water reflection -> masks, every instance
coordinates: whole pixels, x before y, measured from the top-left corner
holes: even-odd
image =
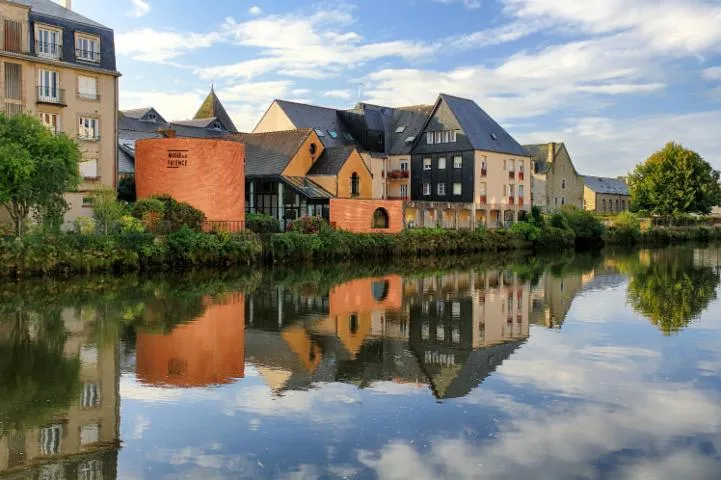
[[[78,282],[0,286],[0,477],[53,479],[176,478],[234,478],[327,477],[442,478],[515,477],[563,478],[649,475],[653,478],[703,478],[719,467],[721,378],[721,329],[704,327],[702,338],[694,338],[694,323],[720,307],[715,303],[721,276],[721,249],[677,249],[525,259],[510,263],[467,260],[426,268],[396,266],[287,272],[192,273],[184,277],[112,278]],[[687,329],[691,337],[663,337]]]

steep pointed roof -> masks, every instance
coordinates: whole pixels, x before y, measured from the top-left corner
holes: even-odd
[[[215,92],[213,87],[211,87],[211,91],[193,118],[193,120],[209,119],[213,118],[220,122],[227,131],[232,132],[237,132],[237,130],[231,119]]]

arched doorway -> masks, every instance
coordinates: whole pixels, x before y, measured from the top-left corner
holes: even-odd
[[[377,229],[385,229],[389,228],[389,216],[387,211],[383,208],[378,208],[373,212],[372,224],[372,228]]]

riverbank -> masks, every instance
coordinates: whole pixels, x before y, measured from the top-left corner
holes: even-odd
[[[330,263],[355,260],[415,259],[436,256],[493,252],[552,251],[572,251],[577,244],[599,247],[604,245],[621,245],[662,246],[684,243],[721,241],[721,227],[703,227],[655,228],[646,232],[628,232],[610,229],[601,237],[583,237],[583,230],[547,225],[540,228],[522,222],[509,230],[465,230],[415,229],[392,235],[364,234],[327,230],[312,234],[290,232],[277,234],[253,234],[206,233],[183,229],[163,236],[146,233],[132,233],[108,235],[80,235],[76,234],[34,235],[0,240],[0,277],[19,278],[38,276],[68,277],[73,275],[105,272],[114,273],[142,271],[183,270],[201,266],[222,268],[265,264]]]

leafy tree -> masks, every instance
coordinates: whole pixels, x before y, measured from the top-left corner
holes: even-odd
[[[628,179],[632,196],[632,211],[646,210],[653,214],[666,216],[686,213],[709,214],[713,208],[721,203],[720,174],[698,154],[676,143],[670,142],[661,150],[653,154],[643,163],[638,165]]]
[[[75,141],[64,135],[54,135],[34,116],[24,114],[10,117],[0,113],[0,205],[7,209],[15,226],[15,232],[18,236],[23,234],[25,222],[32,211],[57,217],[59,212],[65,213],[68,207],[64,197],[65,193],[76,189],[81,181],[78,167],[81,157],[81,153]]]
[[[117,192],[118,200],[124,201],[129,203],[133,203],[137,200],[135,179],[134,176],[128,176],[120,179]]]
[[[93,216],[96,222],[96,226],[99,232],[106,235],[112,232],[119,224],[121,219],[126,213],[125,205],[117,200],[116,193],[112,188],[103,188],[92,193]]]

